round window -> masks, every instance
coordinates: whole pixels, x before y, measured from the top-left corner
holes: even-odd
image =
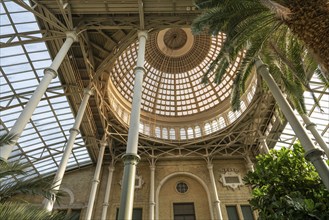
[[[176,189],[179,193],[185,193],[188,191],[188,187],[187,184],[183,182],[179,182],[178,184],[177,182]]]

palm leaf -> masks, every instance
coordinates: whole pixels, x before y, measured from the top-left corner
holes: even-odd
[[[49,212],[44,209],[39,208],[26,203],[25,204],[12,202],[8,202],[4,203],[0,203],[0,219],[13,220],[19,220],[17,219],[26,220],[67,220],[72,219],[70,215],[66,215],[65,213],[56,211],[50,212]]]

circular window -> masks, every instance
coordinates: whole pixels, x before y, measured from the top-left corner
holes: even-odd
[[[186,193],[188,191],[188,187],[186,183],[182,182],[179,182],[176,186],[176,190],[180,193]]]

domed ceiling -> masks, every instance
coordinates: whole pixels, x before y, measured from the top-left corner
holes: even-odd
[[[202,79],[208,69],[211,62],[219,53],[225,35],[223,34],[213,37],[206,35],[198,35],[194,36],[189,28],[172,28],[150,33],[149,34],[146,45],[145,60],[145,71],[142,95],[142,120],[148,120],[158,124],[170,122],[172,126],[176,127],[175,123],[183,123],[191,124],[196,120],[204,122],[216,116],[230,108],[229,101],[232,86],[236,68],[239,64],[239,59],[231,66],[223,78],[222,83],[218,85],[213,83],[203,84]],[[114,99],[119,101],[112,105],[118,106],[126,103],[122,108],[129,112],[133,94],[134,76],[134,69],[136,65],[138,46],[138,42],[136,39],[118,58],[111,72],[110,92]],[[208,75],[211,83],[215,76],[215,72],[212,72]],[[128,117],[121,113],[125,119]]]

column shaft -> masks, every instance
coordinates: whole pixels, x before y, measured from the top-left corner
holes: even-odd
[[[145,49],[146,42],[147,36],[147,32],[141,30],[138,34],[139,40],[139,44],[137,61],[137,65],[135,69],[135,75],[134,92],[133,97],[131,114],[128,135],[128,140],[126,152],[124,156],[124,166],[121,197],[119,213],[118,220],[127,220],[132,218],[133,205],[134,193],[135,182],[136,166],[139,161],[139,156],[137,155],[138,147],[138,141],[140,118],[140,114],[142,94],[142,86],[144,70],[143,65],[144,65]]]
[[[312,160],[310,160],[313,164],[318,172],[323,182],[329,191],[329,170],[328,166],[325,161],[321,157],[321,153],[315,153],[313,152],[321,151],[315,147],[313,143],[307,134],[306,130],[304,128],[298,120],[293,111],[277,85],[267,69],[266,64],[265,66],[259,58],[256,62],[257,72],[261,75],[263,79],[267,84],[272,94],[279,106],[289,123],[294,131],[300,142],[305,151],[305,156],[307,159],[309,155],[312,155]]]
[[[254,172],[254,165],[249,156],[250,155],[246,155],[247,167],[248,171]]]
[[[149,218],[150,220],[154,220],[155,214],[155,165],[151,165],[150,168],[150,198],[149,205],[150,203],[149,209],[150,207],[149,214]]]
[[[12,151],[13,147],[17,142],[27,124],[31,118],[32,115],[49,85],[52,79],[57,76],[57,71],[64,58],[73,42],[75,41],[77,36],[74,32],[68,32],[66,40],[57,54],[50,67],[44,70],[44,76],[28,102],[20,115],[11,129],[9,133],[11,135],[15,135],[14,141],[10,145],[6,145],[1,147],[0,156],[0,160],[6,161]]]
[[[107,181],[106,189],[104,197],[103,207],[101,220],[106,220],[108,207],[109,205],[109,201],[111,189],[112,182],[114,169],[115,169],[113,165],[111,164],[109,168],[108,180]]]
[[[72,129],[70,129],[70,135],[64,151],[64,153],[58,168],[57,172],[53,181],[53,189],[55,190],[59,190],[65,171],[71,152],[77,135],[79,134],[79,128],[86,108],[89,98],[92,93],[90,89],[86,89],[84,95],[84,97],[80,106]],[[49,200],[45,199],[45,209],[49,211],[52,211],[55,200],[54,198]]]
[[[94,176],[92,183],[92,187],[91,190],[88,204],[86,212],[86,216],[85,219],[90,220],[91,218],[95,200],[97,189],[99,182],[99,178],[102,165],[106,142],[102,142],[101,145],[99,152],[98,159],[95,171]]]
[[[306,125],[306,129],[310,130],[310,131],[314,137],[316,141],[319,145],[324,151],[328,158],[329,158],[329,148],[326,143],[323,139],[323,138],[320,134],[316,128],[316,124],[312,123],[307,115],[303,114],[301,116],[303,120]]]
[[[265,154],[269,154],[269,149],[265,139],[262,139],[262,141],[261,139],[262,149]]]
[[[209,172],[213,194],[212,198],[213,200],[216,216],[217,218],[215,219],[221,220],[223,219],[220,206],[220,201],[218,197],[217,186],[216,188],[216,183],[213,171],[213,165],[209,163],[207,167]]]

